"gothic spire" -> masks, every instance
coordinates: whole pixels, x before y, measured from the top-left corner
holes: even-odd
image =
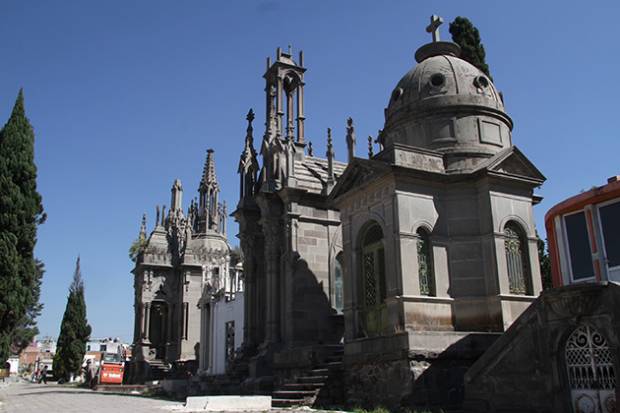
[[[200,184],[200,190],[204,187],[218,187],[217,179],[215,171],[215,162],[213,154],[215,150],[211,149],[211,148],[207,150],[207,155],[203,172],[202,178]]]
[[[218,222],[219,212],[218,208],[219,204],[219,187],[216,176],[215,167],[214,153],[213,149],[208,149],[202,178],[200,182],[199,190],[198,221],[197,232],[205,233],[213,224]]]
[[[253,128],[252,123],[255,118],[253,109],[250,109],[246,117],[248,124],[247,128],[244,148],[241,154],[238,168],[238,172],[240,175],[240,199],[242,199],[246,196],[252,196],[256,182],[256,176],[258,169],[257,155],[253,143]]]
[[[246,132],[245,144],[241,156],[238,171],[239,173],[246,172],[251,166],[255,171],[258,166],[256,156],[256,152],[254,148],[253,141],[253,128],[252,123],[255,118],[254,111],[250,109],[246,117],[248,124]]]
[[[141,241],[145,241],[147,236],[146,229],[146,213],[144,213],[142,217],[139,235],[139,240]]]
[[[353,124],[353,120],[350,116],[347,120],[347,128],[346,141],[348,152],[348,162],[352,161],[355,155],[355,146],[356,142],[354,128]]]

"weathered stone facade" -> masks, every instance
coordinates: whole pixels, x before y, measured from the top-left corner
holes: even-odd
[[[318,346],[340,342],[342,335],[342,317],[334,306],[336,258],[342,249],[339,213],[327,205],[327,196],[346,165],[334,160],[333,150],[328,150],[327,159],[315,157],[305,142],[303,104],[304,81],[303,52],[296,63],[291,55],[278,49],[276,59],[272,64],[269,60],[265,75],[267,100],[265,130],[260,151],[261,163],[253,145],[253,111],[249,112],[247,135],[239,166],[240,180],[240,199],[236,210],[233,214],[240,227],[239,238],[244,255],[245,293],[245,322],[243,359],[248,363],[250,382],[271,382],[279,361],[283,363],[291,349],[311,345]],[[294,119],[295,100],[298,111]]]
[[[135,319],[133,349],[133,361],[130,372],[132,382],[162,374],[171,365],[180,365],[195,372],[200,349],[201,315],[198,305],[203,295],[223,287],[229,272],[230,249],[226,237],[226,206],[218,201],[219,188],[215,174],[213,151],[209,150],[198,192],[199,198],[198,203],[192,201],[186,216],[182,209],[182,189],[180,181],[176,180],[172,188],[171,205],[167,215],[164,208],[157,207],[156,225],[148,237],[144,217],[140,233],[138,251],[134,270],[135,308]]]
[[[536,234],[532,209],[538,198],[532,192],[546,179],[512,143],[512,119],[505,113],[501,96],[491,81],[479,70],[459,57],[459,46],[448,42],[434,42],[423,46],[416,53],[417,65],[403,77],[394,90],[385,113],[385,126],[378,138],[381,151],[369,159],[352,159],[330,195],[331,205],[340,212],[343,242],[345,340],[345,368],[347,399],[393,407],[434,406],[448,408],[458,407],[463,398],[463,374],[497,336],[486,332],[502,332],[532,303],[541,290]]]
[[[546,290],[470,369],[465,376],[466,411],[479,413],[492,412],[615,412],[619,394],[616,385],[616,375],[620,367],[620,308],[620,287],[615,284],[597,284],[589,283]]]

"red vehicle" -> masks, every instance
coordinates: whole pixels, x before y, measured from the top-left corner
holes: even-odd
[[[99,384],[123,384],[124,363],[119,354],[104,354],[103,359],[102,357],[99,373]]]

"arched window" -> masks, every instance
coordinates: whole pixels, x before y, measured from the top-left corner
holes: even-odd
[[[524,233],[519,225],[513,222],[508,222],[504,228],[506,260],[509,283],[509,290],[511,294],[526,294],[530,293],[529,280],[530,282],[529,261],[527,250],[527,244],[525,238]]]
[[[342,264],[343,254],[341,251],[336,257],[334,261],[334,274],[332,284],[332,306],[338,313],[342,312],[344,304],[343,293],[343,271]]]
[[[363,295],[362,302],[365,307],[373,307],[382,303],[385,298],[385,258],[382,228],[374,221],[366,230],[362,237],[362,265]]]
[[[419,228],[417,231],[418,238],[417,243],[418,271],[419,277],[419,287],[421,295],[434,296],[435,294],[435,288],[432,253],[432,249],[428,232],[424,228]]]

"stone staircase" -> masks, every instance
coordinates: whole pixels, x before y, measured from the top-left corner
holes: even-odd
[[[167,364],[163,360],[155,359],[148,362],[150,367],[150,372],[149,379],[153,381],[157,380],[161,380],[167,377],[170,370]]]
[[[329,382],[336,381],[341,385],[341,379],[343,368],[343,363],[344,349],[342,345],[334,345],[330,353],[323,362],[312,367],[290,380],[286,381],[272,393],[272,407],[293,407],[306,406],[310,407],[317,403]]]

